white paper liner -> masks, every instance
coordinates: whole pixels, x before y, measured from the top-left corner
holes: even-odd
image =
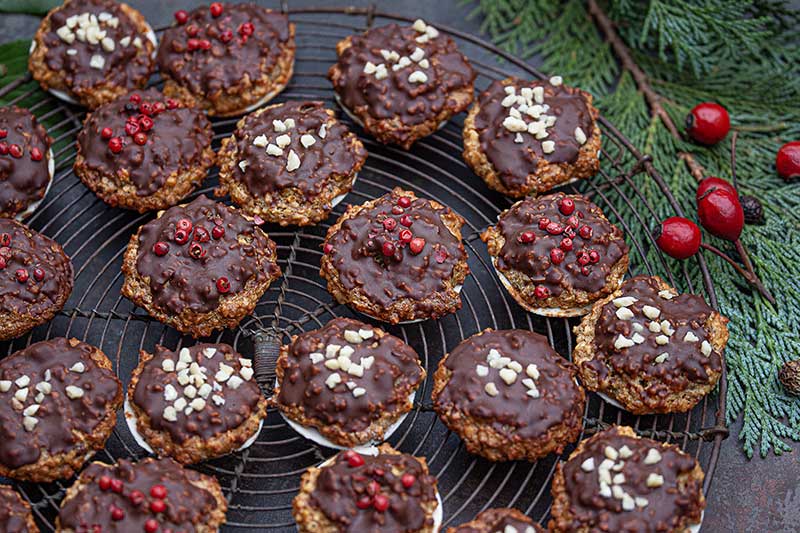
[[[700,523],[689,526],[689,529],[690,533],[698,533],[700,532],[704,516],[704,511],[705,510],[701,511]]]
[[[158,47],[157,37],[151,26],[146,21],[145,24],[147,28],[144,35],[155,46],[150,58],[155,59]],[[61,100],[74,105],[81,105],[78,101],[65,92],[57,89],[48,89],[49,92]],[[32,39],[31,45],[29,50],[29,54],[33,53],[36,47],[36,41]]]
[[[335,197],[331,203],[331,208],[335,207],[343,201],[350,191]],[[357,172],[353,177],[350,186],[350,190],[355,184],[358,176]]]
[[[137,421],[137,417],[135,412],[130,405],[127,393],[124,402],[124,417],[128,427],[134,439],[141,448],[152,454],[157,455],[138,430]],[[257,439],[263,427],[264,419],[259,422],[258,427],[254,434],[245,441],[240,447],[232,452],[242,451],[250,447]]]
[[[48,166],[49,180],[42,198],[28,205],[25,210],[17,214],[15,218],[21,222],[30,215],[32,215],[46,197],[51,187],[54,177],[55,163],[52,148],[49,148],[47,154]]]

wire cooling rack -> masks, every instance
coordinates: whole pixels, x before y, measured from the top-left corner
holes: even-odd
[[[569,359],[574,341],[571,329],[577,320],[538,317],[524,312],[501,287],[479,235],[511,201],[489,190],[461,160],[462,114],[435,134],[417,143],[410,152],[377,144],[341,112],[339,117],[359,134],[370,155],[347,202],[358,204],[401,186],[450,206],[465,218],[464,239],[472,272],[462,290],[463,309],[440,320],[386,328],[416,348],[428,373],[414,408],[390,441],[399,450],[425,457],[438,480],[445,511],[444,526],[460,524],[488,507],[514,506],[544,524],[550,509],[550,482],[559,457],[551,456],[536,462],[492,463],[466,453],[462,443],[435,417],[430,400],[432,376],[439,359],[463,339],[487,327],[528,329],[544,334],[560,353]],[[101,348],[113,362],[116,371],[126,386],[140,351],[158,343],[174,348],[194,341],[155,321],[120,295],[122,256],[131,233],[154,216],[109,208],[94,196],[73,173],[74,140],[84,117],[83,111],[48,96],[46,100],[28,74],[0,88],[0,101],[28,107],[45,123],[54,139],[57,169],[52,188],[28,224],[60,242],[75,263],[76,286],[64,310],[51,322],[12,342],[0,344],[0,354],[10,354],[34,342],[58,336],[76,337]],[[341,204],[323,224],[293,232],[275,226],[265,228],[276,242],[283,275],[262,298],[252,316],[243,320],[237,329],[224,331],[209,340],[230,343],[240,352],[255,355],[257,376],[267,394],[274,380],[274,362],[279,344],[298,332],[320,327],[335,316],[359,316],[332,300],[317,272],[326,229],[345,211]],[[291,504],[304,470],[334,453],[314,445],[291,430],[274,409],[270,411],[257,442],[247,450],[194,467],[218,478],[230,505],[224,531],[294,531]],[[652,240],[635,241],[629,228],[660,219],[646,198],[654,193],[666,196],[677,214],[682,211],[648,157],[637,150],[613,125],[600,118],[603,140],[600,174],[565,189],[589,195],[626,234],[637,273],[659,274],[680,289],[700,293],[716,308],[715,290],[701,255],[696,258],[704,286],[693,286],[685,265],[672,271]],[[415,18],[381,12],[372,7],[290,9],[285,1],[281,7],[297,25],[296,71],[290,85],[275,101],[315,99],[336,109],[326,71],[335,60],[335,44],[347,35],[390,22],[409,23]],[[725,374],[716,393],[707,397],[690,413],[668,416],[632,416],[589,394],[582,438],[609,424],[621,423],[633,426],[639,434],[674,443],[698,459],[706,473],[705,492],[710,487],[722,440],[728,435],[724,423]],[[436,26],[456,40],[478,73],[476,90],[509,75],[543,78],[543,74],[479,38],[445,26]],[[49,484],[16,483],[16,487],[31,504],[41,530],[50,532],[68,481]],[[147,455],[132,439],[120,411],[115,431],[95,460],[138,459]],[[214,120],[215,146],[232,131],[237,119]],[[196,193],[210,195],[218,180],[215,169]]]

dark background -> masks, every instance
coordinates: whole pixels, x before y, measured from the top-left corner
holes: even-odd
[[[784,533],[800,531],[800,490],[797,483],[800,478],[800,464],[796,455],[791,453],[780,456],[769,455],[766,459],[756,458],[749,461],[741,451],[741,445],[738,441],[738,424],[733,425],[730,438],[723,442],[722,451],[708,498],[709,502],[704,518],[703,531],[708,532],[734,531]],[[467,18],[473,6],[452,0],[360,1],[313,1],[291,0],[292,8],[353,5],[366,6],[374,3],[379,10],[423,18],[429,23],[448,25],[463,31],[479,34],[480,20]],[[208,3],[199,1],[129,0],[130,4],[143,12],[154,28],[170,24],[174,10]],[[1,15],[0,20],[0,42],[33,35],[39,23],[39,17],[21,15]],[[493,61],[491,56],[480,57],[481,50],[469,53],[478,59]],[[278,7],[279,2],[263,1],[258,3]],[[532,58],[530,63],[537,65],[536,58]]]

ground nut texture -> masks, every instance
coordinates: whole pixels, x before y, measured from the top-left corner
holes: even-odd
[[[215,202],[204,196],[200,196],[188,204],[176,206],[161,213],[158,218],[144,225],[131,238],[125,255],[122,269],[125,276],[122,293],[157,319],[195,337],[206,336],[216,329],[236,326],[240,320],[250,313],[271,282],[279,276],[275,243],[251,220],[234,208]]]
[[[493,509],[488,509],[480,513],[474,520],[456,527],[452,527],[448,528],[447,533],[544,533],[545,529],[518,510],[509,508],[497,508]]]
[[[724,350],[728,338],[727,319],[708,306],[700,295],[680,294],[658,277],[638,276],[625,282],[620,289],[595,304],[590,312],[575,329],[576,341],[573,357],[582,383],[587,389],[603,393],[617,401],[627,410],[636,414],[685,412],[692,408],[715,387],[721,376]]]
[[[445,424],[462,438],[468,451],[494,461],[519,460],[535,460],[553,452],[560,453],[566,445],[577,439],[581,429],[586,394],[575,382],[576,371],[573,365],[552,349],[544,336],[525,330],[486,330],[463,341],[441,360],[435,375],[432,396],[435,410]]]
[[[622,531],[634,533],[688,533],[690,526],[700,523],[705,501],[703,494],[704,473],[694,458],[682,452],[677,446],[665,444],[649,439],[637,437],[631,427],[615,426],[581,442],[566,462],[558,464],[552,487],[553,502],[548,530],[558,533],[587,533],[597,531]]]
[[[362,34],[347,37],[337,44],[338,61],[329,70],[328,74],[339,102],[371,135],[384,144],[396,144],[407,150],[419,139],[431,134],[452,116],[466,109],[473,99],[473,85],[475,74],[467,60],[458,50],[455,41],[419,19],[411,26],[388,25],[372,29]]]

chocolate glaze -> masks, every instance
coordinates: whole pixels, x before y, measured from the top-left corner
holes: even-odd
[[[672,445],[665,445],[649,439],[640,439],[622,435],[616,426],[593,437],[583,443],[584,450],[563,464],[565,487],[570,504],[569,511],[573,518],[571,530],[614,531],[636,533],[675,531],[681,517],[692,515],[699,517],[701,507],[702,482],[697,480],[686,481],[687,487],[682,490],[678,488],[677,477],[688,475],[696,466],[695,460]],[[606,446],[611,446],[618,450],[626,444],[634,454],[626,460],[621,472],[612,471],[612,475],[619,473],[624,474],[625,482],[622,487],[632,497],[645,497],[649,505],[629,511],[622,510],[621,499],[603,497],[599,493],[599,478],[597,468],[587,473],[580,466],[588,458],[593,458],[596,466],[606,458],[604,451]],[[664,486],[653,488],[647,487],[646,481],[650,473],[662,475],[664,479]],[[654,448],[661,454],[662,460],[649,466],[643,463],[650,448]]]
[[[160,527],[159,531],[164,531],[168,528],[180,528],[180,531],[193,532],[206,523],[208,514],[217,507],[217,501],[211,493],[197,486],[206,476],[192,470],[186,469],[172,459],[159,459],[147,458],[135,464],[121,458],[115,466],[94,462],[84,470],[77,481],[82,486],[77,494],[63,503],[59,515],[61,528],[83,531],[92,526],[99,526],[104,533],[124,533],[144,531],[144,524],[149,519],[156,519]],[[156,500],[150,494],[150,489],[155,485],[163,485],[166,489],[166,511],[157,515],[149,509],[150,502]],[[98,481],[102,475],[123,481],[123,492],[119,494],[110,490],[104,491],[99,488]],[[144,503],[134,506],[130,499],[130,493],[137,490],[144,494]],[[113,505],[124,511],[124,519],[120,521],[112,520],[110,509]]]
[[[453,374],[435,401],[436,410],[443,410],[450,405],[469,416],[478,418],[498,432],[511,438],[533,439],[544,436],[549,429],[558,424],[579,425],[584,403],[580,388],[575,382],[576,371],[573,365],[557,354],[549,345],[544,336],[525,330],[497,330],[475,335],[461,342],[448,356],[444,366]],[[489,367],[487,377],[480,377],[476,372],[476,365],[488,366],[486,359],[490,349],[495,349],[503,356],[519,362],[523,370],[512,385],[507,385],[499,376],[499,369]],[[526,377],[525,370],[529,364],[536,364],[541,376],[534,381],[541,396],[534,398],[527,395],[527,388],[521,381]],[[494,382],[499,392],[497,396],[491,396],[483,389],[488,382]]]
[[[530,197],[515,204],[500,216],[497,226],[505,241],[497,257],[497,267],[501,272],[516,270],[530,277],[532,282],[548,288],[551,295],[558,296],[564,291],[579,290],[593,293],[602,290],[613,267],[628,251],[620,230],[604,218],[601,209],[583,196],[557,193],[537,198]],[[564,250],[564,260],[559,264],[553,264],[550,254],[554,248],[558,248],[564,238],[572,238],[572,250]],[[583,266],[578,263],[578,253],[587,254],[592,250],[599,252],[599,262],[586,264],[588,275],[582,273]],[[570,215],[564,215],[558,207],[564,198],[572,199],[576,208]],[[540,229],[539,222],[543,217],[558,224],[560,232],[550,232],[546,229]],[[521,233],[529,231],[535,234],[535,242],[523,243],[520,238]],[[591,236],[587,239],[581,237],[579,229],[584,226],[591,228]]]
[[[237,86],[245,80],[258,81],[275,67],[282,52],[282,45],[290,40],[289,20],[286,15],[249,3],[225,4],[223,14],[215,19],[207,6],[199,7],[189,13],[187,24],[173,26],[164,32],[158,49],[157,62],[160,70],[196,95],[209,95]],[[211,50],[187,50],[189,38],[210,40]],[[254,33],[245,40],[238,31],[242,24],[248,22],[254,24]],[[227,30],[232,31],[232,39],[226,43],[219,38]],[[195,36],[190,37],[190,27],[198,30]]]
[[[201,195],[185,206],[175,206],[165,211],[162,216],[142,226],[138,238],[138,254],[136,269],[141,276],[150,278],[150,286],[154,304],[166,312],[179,313],[186,309],[199,313],[211,311],[218,306],[221,295],[216,286],[217,278],[226,277],[231,285],[227,295],[233,295],[243,290],[250,279],[259,282],[276,277],[280,272],[278,265],[269,258],[274,256],[276,245],[255,223],[245,218],[235,209]],[[192,222],[193,232],[199,225],[211,233],[215,225],[223,225],[225,230],[224,236],[218,240],[211,237],[208,242],[200,243],[206,255],[199,259],[194,259],[188,254],[194,242],[192,237],[182,246],[175,241],[176,222],[185,218]],[[152,248],[157,241],[169,244],[169,253],[164,256],[157,256]]]
[[[49,150],[52,141],[43,126],[38,123],[34,115],[26,110],[13,106],[11,107],[0,107],[0,216],[13,217],[24,210],[27,206],[43,197],[50,179],[48,166]],[[23,149],[22,157],[14,158],[8,151],[10,145],[16,145]],[[31,148],[40,150],[41,157],[39,161],[32,160]]]
[[[529,174],[536,173],[541,158],[550,163],[574,163],[577,159],[581,145],[576,141],[574,134],[576,127],[581,127],[588,138],[593,132],[594,122],[584,95],[579,89],[563,85],[555,86],[545,81],[529,81],[513,78],[495,81],[477,98],[480,110],[475,118],[475,127],[479,134],[481,149],[495,170],[501,182],[509,189],[523,187]],[[514,143],[516,134],[503,126],[503,121],[510,111],[500,103],[507,96],[503,88],[509,85],[516,87],[518,95],[523,87],[544,87],[544,103],[550,106],[549,115],[558,117],[555,124],[546,131],[550,134],[546,139],[539,140],[527,132],[522,133],[523,143]],[[546,155],[542,150],[542,140],[555,141],[555,151]],[[526,122],[534,121],[530,116]]]
[[[258,196],[288,188],[298,189],[309,200],[321,193],[328,181],[339,176],[346,176],[359,168],[368,155],[361,143],[353,144],[354,136],[344,125],[336,121],[331,126],[326,125],[331,119],[322,102],[291,101],[267,108],[259,114],[255,113],[245,116],[243,125],[233,132],[237,142],[237,158],[248,162],[245,172],[234,170],[234,177],[246,185],[251,194]],[[267,154],[265,148],[253,145],[253,139],[264,134],[269,143],[276,144],[275,138],[283,134],[291,136],[291,143],[283,148],[284,155],[278,157]],[[292,118],[297,126],[285,132],[276,132],[273,126],[273,120],[283,121]],[[287,156],[290,150],[294,150],[301,160],[300,167],[290,172],[286,168]],[[301,144],[301,137],[304,133],[314,136],[315,143],[307,148]],[[320,127],[326,123],[325,139],[319,136]]]
[[[331,465],[322,467],[314,490],[310,496],[310,505],[318,509],[344,533],[404,533],[417,531],[433,524],[433,519],[427,517],[422,505],[436,501],[436,478],[432,476],[418,459],[411,455],[381,453],[376,456],[362,456],[364,465],[352,468],[345,457],[346,451],[335,456]],[[374,480],[380,487],[379,492],[389,497],[389,508],[384,512],[378,512],[372,507],[362,510],[356,506],[356,501],[367,494],[367,488]],[[401,478],[405,472],[415,476],[415,483],[406,489],[402,484]],[[377,475],[376,470],[383,471],[383,475]]]
[[[30,533],[27,524],[27,517],[30,516],[30,508],[28,508],[18,494],[12,488],[5,486],[0,486],[0,531],[7,533]]]
[[[157,345],[152,358],[145,363],[133,396],[133,402],[147,414],[150,420],[149,425],[154,430],[167,432],[173,441],[182,443],[193,437],[199,437],[206,440],[237,428],[247,420],[256,409],[261,396],[260,390],[254,379],[246,380],[235,389],[220,383],[222,390],[214,390],[206,399],[206,405],[202,411],[194,411],[187,417],[182,411],[177,414],[177,421],[166,421],[163,416],[164,408],[175,402],[165,400],[164,391],[167,384],[171,384],[178,392],[178,398],[184,397],[184,386],[179,384],[176,371],[165,372],[162,367],[162,362],[168,358],[177,364],[179,352]],[[238,375],[242,365],[239,360],[242,356],[227,344],[199,344],[188,348],[192,360],[206,370],[207,383],[212,386],[218,382],[214,376],[220,368],[221,361],[234,368],[234,375]],[[218,395],[225,399],[225,403],[221,406],[212,401],[212,395]],[[209,359],[202,351],[207,348],[217,350]]]
[[[109,406],[119,399],[121,394],[121,384],[112,371],[98,367],[91,357],[94,348],[82,342],[73,343],[63,337],[35,343],[0,362],[0,380],[14,381],[26,374],[30,379],[27,397],[22,404],[24,409],[36,403],[36,384],[46,380],[46,370],[50,370],[52,392],[45,395],[37,412],[33,416],[39,421],[30,432],[23,427],[23,413],[11,405],[15,393],[20,387],[14,383],[9,391],[0,394],[0,463],[10,469],[15,469],[38,461],[43,450],[53,454],[68,452],[80,443],[72,432],[91,434],[102,420],[106,417]],[[84,390],[84,396],[79,399],[70,399],[65,392],[66,386],[77,386]],[[83,374],[69,369],[79,360],[85,367]]]
[[[620,320],[616,315],[617,308],[612,301],[605,305],[595,326],[595,358],[584,363],[598,374],[600,380],[606,379],[611,372],[625,376],[646,375],[656,381],[642,393],[651,403],[654,398],[663,398],[691,386],[692,382],[706,382],[710,379],[706,367],[717,373],[721,371],[721,354],[714,350],[707,356],[702,355],[700,347],[702,342],[711,338],[704,325],[713,311],[699,295],[682,294],[668,300],[658,295],[660,289],[656,279],[646,276],[637,276],[623,283],[621,296],[633,296],[639,300],[628,308],[636,315],[630,320]],[[644,305],[656,307],[661,311],[658,321],[668,320],[675,331],[666,345],[656,345],[655,338],[662,333],[653,333],[647,328],[651,320],[646,318],[642,311]],[[640,334],[646,338],[643,343],[618,350],[613,346],[620,333],[630,339],[634,333],[633,323],[644,324],[644,330]],[[655,363],[654,359],[663,352],[668,352],[669,356],[664,362]],[[699,339],[695,342],[687,342],[683,340],[688,331]]]
[[[335,318],[322,328],[299,335],[290,345],[288,358],[278,360],[285,371],[277,400],[281,405],[301,407],[305,415],[318,421],[320,425],[329,426],[334,425],[344,432],[356,432],[365,430],[375,421],[385,415],[396,411],[406,403],[411,392],[417,388],[423,376],[417,353],[399,338],[388,334],[378,335],[378,330],[368,324],[347,318]],[[308,355],[315,352],[325,354],[327,345],[349,346],[355,349],[350,359],[356,363],[363,357],[374,356],[375,360],[371,368],[364,371],[364,376],[360,378],[338,371],[344,381],[331,390],[324,382],[332,372],[324,366],[324,361],[314,364]],[[358,331],[363,329],[376,332],[373,337],[358,343],[348,342],[344,337],[344,330]],[[345,384],[348,380],[367,390],[364,395],[356,398]]]
[[[147,143],[141,146],[135,142],[133,135],[126,134],[125,125],[129,117],[140,117],[139,105],[131,104],[130,95],[125,95],[92,111],[77,138],[79,151],[84,157],[88,169],[106,176],[112,176],[114,180],[123,180],[122,170],[127,172],[129,181],[135,185],[139,196],[146,196],[157,192],[164,184],[167,178],[178,172],[186,172],[196,165],[204,150],[211,145],[213,133],[210,123],[202,112],[194,108],[178,107],[149,115],[153,122],[153,128],[146,132]],[[112,128],[113,136],[122,139],[124,147],[120,153],[113,153],[109,148],[109,140],[100,136],[103,128]],[[166,102],[158,89],[152,88],[145,91],[136,91],[132,93],[141,97],[142,103]]]
[[[424,43],[414,41],[420,34],[413,27],[388,24],[351,37],[351,44],[338,58],[337,64],[342,74],[334,83],[334,89],[346,107],[352,110],[365,106],[368,114],[376,120],[396,118],[404,126],[417,125],[436,118],[446,108],[455,109],[456,103],[449,97],[450,93],[459,90],[471,90],[475,74],[467,60],[458,50],[455,41],[443,34]],[[396,71],[392,70],[390,63],[382,57],[380,50],[396,51],[400,56],[410,56],[418,46],[425,51],[425,56],[430,62],[429,68],[420,68],[414,63]],[[380,81],[372,74],[363,73],[367,62],[386,65],[388,76]],[[412,83],[408,81],[409,75],[417,69],[426,74],[428,80],[423,83]],[[401,140],[407,138],[409,134],[403,134]]]
[[[453,235],[442,220],[442,216],[452,211],[446,207],[434,208],[428,199],[417,198],[399,215],[393,214],[392,208],[397,206],[398,198],[407,195],[403,190],[397,189],[365,205],[353,218],[345,219],[338,231],[328,235],[326,242],[332,245],[329,256],[339,274],[339,278],[345,289],[362,291],[370,301],[385,308],[403,298],[415,299],[415,304],[422,314],[432,312],[432,303],[423,301],[436,293],[447,290],[446,282],[451,280],[455,266],[466,260],[466,253],[460,240]],[[407,228],[398,222],[403,213],[409,215],[413,221],[409,228],[415,237],[424,238],[425,245],[421,252],[415,255],[399,239],[399,232]],[[395,254],[387,259],[382,253],[382,244],[388,240],[396,244]],[[393,231],[386,231],[382,221],[389,217],[398,221]]]
[[[108,83],[114,86],[132,88],[145,82],[153,69],[153,61],[145,43],[149,42],[144,33],[140,33],[135,23],[121,9],[119,3],[111,0],[72,0],[49,14],[51,31],[44,35],[44,43],[48,50],[45,57],[46,66],[51,70],[62,73],[66,86],[73,90],[78,88],[85,89]],[[56,34],[56,30],[66,24],[67,19],[80,14],[88,12],[97,16],[103,12],[111,14],[119,20],[116,29],[100,21],[100,26],[115,43],[115,49],[110,52],[105,51],[99,43],[94,45],[76,38],[70,45]],[[102,69],[90,67],[90,61],[93,55],[100,55],[106,60]],[[132,41],[138,36],[142,40],[142,48],[137,48]],[[130,36],[131,42],[128,46],[122,46],[120,40]],[[67,54],[67,50],[76,50],[74,55]]]
[[[73,269],[70,260],[64,253],[60,245],[51,239],[30,229],[15,221],[8,219],[0,219],[0,238],[9,235],[11,243],[8,247],[0,246],[0,264],[5,260],[6,266],[0,270],[0,312],[13,312],[19,314],[28,314],[34,317],[45,314],[63,298],[63,294],[71,292],[73,284]],[[23,269],[29,274],[26,283],[20,283],[16,278],[15,274],[18,269]],[[36,268],[43,269],[44,275],[41,281],[35,279],[34,272]]]
[[[478,522],[477,527],[468,524],[464,524],[448,531],[448,533],[508,533],[513,530],[505,528],[511,527],[517,533],[538,533],[544,531],[541,527],[526,516],[512,509],[502,508],[498,509],[489,509],[482,512],[472,523]]]

